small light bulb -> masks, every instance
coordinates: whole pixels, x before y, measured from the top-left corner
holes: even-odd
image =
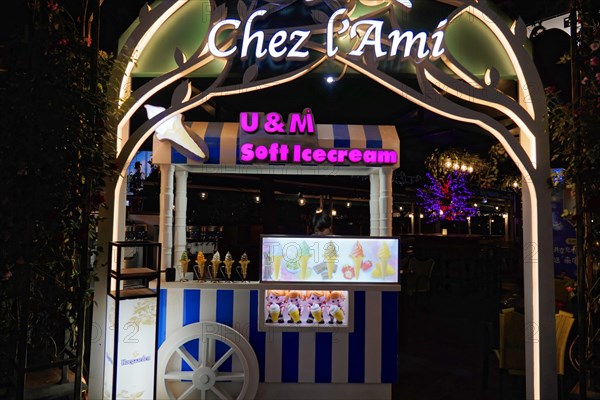
[[[461,166],[460,168],[462,172],[466,172],[467,170],[467,166],[465,165],[461,165]]]
[[[458,163],[454,163],[456,164],[453,164],[453,168],[454,170],[458,170],[460,167]]]
[[[330,84],[331,84],[336,80],[333,77],[329,76],[326,78],[326,82]]]
[[[468,172],[471,173],[473,172],[473,167],[471,166],[468,167]]]

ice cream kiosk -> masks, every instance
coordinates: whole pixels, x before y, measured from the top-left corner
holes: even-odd
[[[403,98],[438,115],[479,126],[500,141],[524,177],[523,202],[525,274],[526,318],[536,340],[527,341],[527,398],[553,398],[556,386],[554,322],[552,271],[540,267],[551,263],[550,193],[547,187],[549,163],[544,90],[525,43],[527,31],[521,20],[509,25],[484,2],[361,1],[344,4],[301,1],[277,2],[240,2],[234,7],[205,0],[159,1],[141,8],[138,19],[124,35],[118,61],[124,68],[114,73],[118,84],[113,99],[119,106],[115,145],[116,164],[123,173],[148,138],[153,140],[153,162],[160,166],[160,260],[143,282],[170,266],[186,247],[186,180],[189,173],[215,174],[356,175],[370,177],[370,238],[263,236],[260,260],[245,260],[247,268],[261,268],[261,282],[165,282],[151,294],[158,297],[157,311],[143,320],[148,339],[115,330],[138,327],[122,323],[139,317],[136,307],[111,308],[111,280],[130,279],[119,268],[96,283],[96,293],[107,292],[106,300],[99,296],[93,317],[100,334],[90,350],[90,398],[265,398],[332,398],[361,399],[390,398],[397,371],[398,286],[397,243],[391,236],[392,171],[399,166],[399,138],[394,126],[316,125],[312,112],[298,110],[286,120],[273,109],[256,110],[252,101],[238,123],[205,116],[196,122],[184,121],[184,113],[202,108],[210,115],[210,100],[261,91],[267,97],[271,89],[334,71],[333,83],[352,70]],[[120,244],[126,233],[126,185],[123,174],[106,187],[108,210],[101,210],[99,242]],[[481,70],[467,60],[461,46],[476,35],[497,58],[480,63]],[[406,17],[410,12],[432,13],[434,2],[444,6],[444,15],[425,31],[413,31]],[[517,84],[518,100],[496,87],[504,74]],[[417,77],[418,87],[404,83],[399,75],[385,68],[400,66]],[[490,108],[501,110],[511,122],[505,125],[485,112]],[[122,336],[133,340],[124,357],[111,343],[120,344]],[[146,374],[124,374],[134,368],[150,368],[156,362],[153,379]],[[208,268],[222,265],[215,251],[210,261],[199,259]],[[137,350],[137,345],[157,342],[159,357],[155,360],[155,349]],[[193,78],[206,78],[200,88],[191,84]],[[301,107],[314,107],[308,95]],[[233,267],[241,254],[226,260]],[[289,10],[298,10],[303,18],[294,18]],[[519,138],[513,137],[512,126],[519,127]],[[352,104],[347,109],[349,114],[361,104]],[[100,259],[108,266],[111,254]],[[456,7],[448,15],[448,2]],[[143,375],[146,379],[126,379]]]

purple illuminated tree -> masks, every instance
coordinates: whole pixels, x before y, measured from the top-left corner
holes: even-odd
[[[424,214],[427,223],[445,220],[456,221],[463,221],[476,214],[476,210],[467,204],[473,193],[467,187],[465,174],[457,171],[455,171],[439,178],[435,178],[429,173],[425,174],[430,181],[425,184],[423,188],[417,189],[418,205],[424,209]]]

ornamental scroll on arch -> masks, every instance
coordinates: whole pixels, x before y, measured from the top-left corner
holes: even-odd
[[[297,33],[295,40],[303,39],[301,51],[310,54],[300,65],[279,75],[263,77],[257,59],[267,54],[246,54],[245,68],[237,82],[232,83],[230,73],[234,60],[244,49],[243,40],[258,19],[276,18],[277,13],[300,0],[292,0],[259,2],[255,0],[248,4],[240,0],[237,6],[237,17],[228,17],[225,4],[217,5],[210,0],[211,18],[210,26],[220,28],[218,32],[206,35],[194,53],[187,55],[177,48],[173,56],[177,66],[172,70],[151,80],[131,94],[132,101],[125,101],[126,89],[133,66],[152,35],[163,22],[179,10],[189,0],[163,1],[154,10],[145,5],[140,12],[140,24],[133,32],[119,57],[127,65],[125,74],[115,77],[122,83],[118,101],[124,112],[118,126],[118,137],[127,139],[118,150],[118,164],[124,166],[129,163],[145,139],[167,121],[216,97],[254,91],[286,83],[309,73],[328,60],[334,60],[345,69],[352,69],[372,79],[406,99],[435,113],[457,120],[477,125],[494,135],[503,145],[525,177],[537,174],[536,148],[545,133],[546,114],[543,89],[532,61],[524,47],[527,39],[525,25],[520,19],[510,27],[482,1],[439,1],[457,7],[432,33],[419,32],[402,42],[398,40],[404,32],[395,17],[397,11],[409,12],[413,2],[406,0],[358,0],[376,9],[368,14],[357,15],[357,0],[340,1],[334,0],[304,0],[303,4],[310,9],[314,24],[286,29],[266,29],[261,31],[265,42],[285,34],[277,32],[287,31],[289,40],[295,31],[311,31],[309,39]],[[465,17],[479,20],[492,32],[505,49],[516,73],[522,101],[513,98],[498,89],[499,72],[491,66],[483,78],[477,77],[460,64],[445,47],[445,38],[440,34],[457,19]],[[125,131],[130,119],[152,95],[181,80],[172,94],[170,107],[154,114],[130,136]],[[185,77],[218,59],[210,50],[215,48],[222,53],[227,53],[222,71],[206,89],[192,96],[191,82]],[[378,67],[392,52],[414,65],[420,91],[405,84]],[[469,105],[492,107],[506,115],[528,139],[519,143],[507,127],[485,113]],[[355,38],[350,48],[343,50],[334,43],[310,40],[315,36],[337,39],[337,34],[345,40],[348,36]],[[391,28],[385,33],[383,25],[374,23],[386,19]],[[441,69],[436,59],[440,59],[454,76]],[[366,42],[366,37],[377,37],[381,43]],[[382,56],[381,49],[388,53]],[[329,14],[322,9],[332,10]]]

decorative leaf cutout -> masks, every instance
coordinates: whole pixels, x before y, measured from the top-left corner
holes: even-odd
[[[527,37],[527,28],[524,22],[521,18],[518,18],[513,24],[511,27],[511,30],[514,36],[518,39],[522,41]]]
[[[329,16],[325,13],[319,10],[312,10],[311,13],[312,18],[315,22],[322,23],[327,23],[329,19]]]
[[[246,20],[248,15],[248,11],[246,6],[243,0],[239,0],[237,4],[237,9],[240,20]]]
[[[174,54],[174,59],[177,65],[180,67],[187,61],[187,59],[184,53],[178,48],[176,48]]]
[[[487,69],[485,74],[484,77],[484,81],[487,86],[493,87],[497,87],[498,84],[500,79],[500,74],[498,70],[496,68],[492,67],[492,68]]]
[[[189,80],[185,80],[180,83],[174,91],[171,98],[171,105],[175,105],[180,104],[188,100],[191,96],[191,84]]]
[[[149,4],[147,3],[146,3],[140,8],[139,15],[139,19],[141,23],[143,23],[149,19],[151,11],[152,10]]]
[[[242,79],[243,84],[247,84],[251,82],[255,81],[258,75],[258,64],[254,64],[248,68],[245,72],[243,76],[243,81]]]
[[[224,3],[215,8],[215,9],[211,16],[212,22],[215,22],[220,21],[226,18],[227,16],[227,8],[225,4],[226,3]]]

